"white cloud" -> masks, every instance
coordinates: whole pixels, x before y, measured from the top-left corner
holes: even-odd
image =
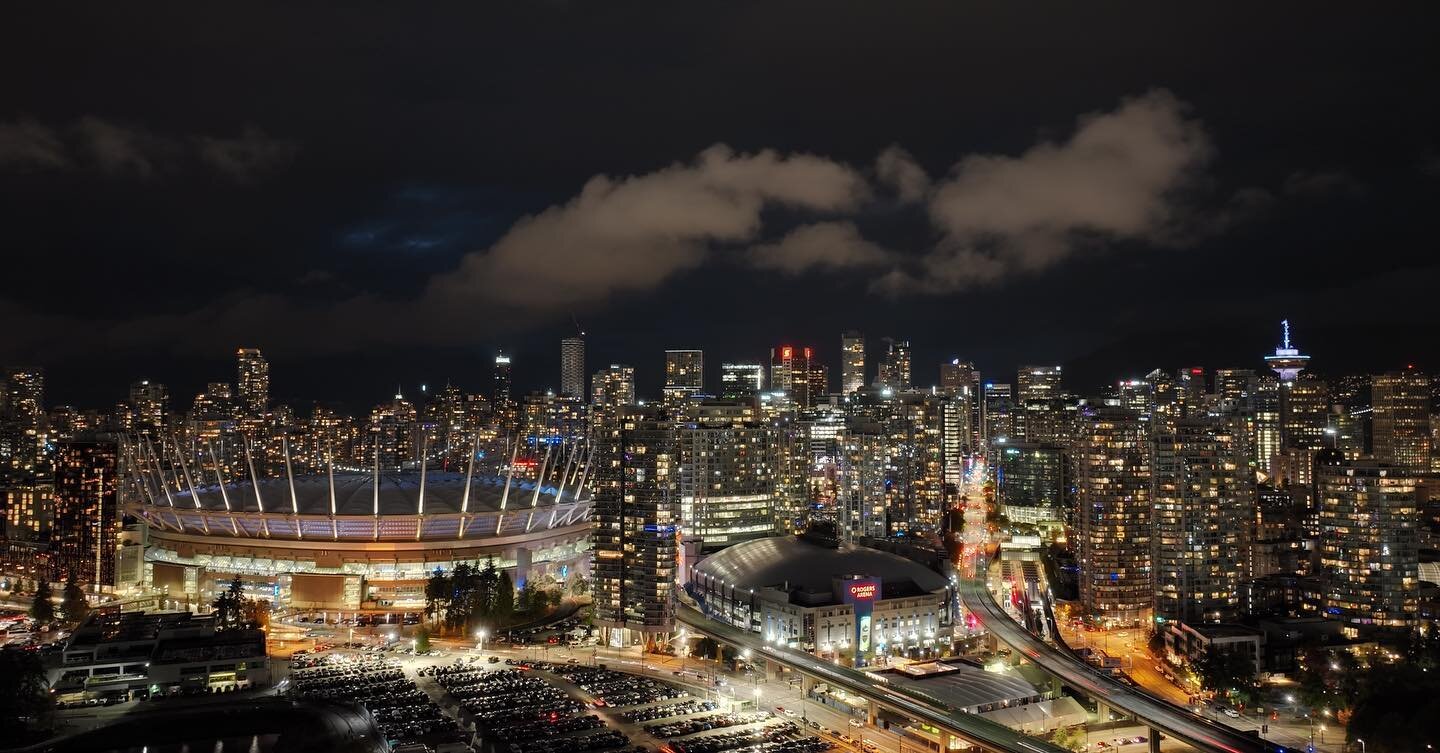
[[[929,175],[924,171],[907,151],[897,145],[892,145],[881,152],[876,161],[876,170],[877,176],[882,184],[895,191],[902,201],[911,202],[923,200],[930,190],[931,182]]]
[[[934,188],[928,211],[943,237],[934,249],[906,268],[898,268],[876,286],[884,290],[947,292],[1048,268],[1084,249],[1102,247],[1105,241],[1145,241],[1161,244],[1173,240],[1174,225],[1184,213],[1178,193],[1188,187],[1211,156],[1211,147],[1198,122],[1187,118],[1185,106],[1166,91],[1157,91],[1125,101],[1115,111],[1082,116],[1073,135],[1063,143],[1043,142],[1018,156],[978,155],[965,158]]]
[[[863,238],[854,224],[848,220],[810,224],[795,229],[776,242],[753,247],[746,252],[746,259],[757,268],[778,270],[791,274],[798,274],[813,268],[852,268],[881,266],[891,262],[893,256],[883,248]]]
[[[693,163],[672,165],[648,174],[619,178],[599,176],[590,179],[574,199],[517,222],[491,249],[469,254],[456,271],[432,279],[424,301],[450,307],[478,303],[533,310],[552,309],[598,302],[618,293],[651,289],[678,272],[699,266],[708,258],[713,245],[750,242],[760,234],[763,209],[770,205],[825,212],[853,211],[868,196],[868,186],[858,172],[845,165],[813,155],[781,155],[771,151],[739,155],[723,145],[703,151]]]

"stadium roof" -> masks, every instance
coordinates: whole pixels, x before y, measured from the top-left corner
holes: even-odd
[[[831,594],[834,579],[847,576],[878,577],[882,583],[882,598],[895,598],[943,591],[948,583],[943,576],[916,562],[879,550],[848,544],[830,547],[791,536],[782,536],[755,540],[734,545],[704,559],[695,569],[700,575],[721,581],[728,587],[743,589],[774,587],[791,592],[818,595]],[[815,606],[813,599],[804,599]]]
[[[266,478],[258,480],[259,498],[257,503],[255,486],[249,480],[225,484],[223,495],[219,485],[197,486],[193,498],[189,490],[170,492],[176,508],[193,509],[196,496],[202,508],[221,511],[229,510],[235,512],[265,512],[292,512],[290,486],[287,478]],[[378,505],[380,515],[416,515],[419,504],[420,472],[380,473]],[[367,473],[337,473],[334,477],[335,515],[373,515],[376,506],[375,476]],[[461,512],[465,488],[465,473],[429,471],[425,474],[424,509],[426,514],[441,515]],[[328,475],[314,475],[294,478],[294,508],[302,515],[327,515],[331,513],[331,487]],[[471,479],[467,513],[498,511],[504,493],[505,477],[475,476]],[[506,506],[512,510],[530,507],[535,497],[535,483],[516,479],[512,481]],[[542,488],[536,506],[549,506],[555,502],[556,486],[548,485]],[[169,507],[169,502],[161,492],[153,495],[155,504]],[[574,489],[567,489],[562,497],[565,502],[574,502]]]

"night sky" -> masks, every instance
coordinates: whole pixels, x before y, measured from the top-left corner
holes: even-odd
[[[591,372],[613,361],[636,365],[642,394],[658,392],[664,347],[704,347],[713,373],[724,359],[762,359],[779,343],[814,344],[838,383],[838,338],[845,328],[913,340],[917,383],[934,383],[940,360],[965,356],[1008,382],[1019,362],[1064,362],[1070,389],[1087,394],[1113,379],[1181,365],[1260,367],[1286,316],[1317,371],[1333,374],[1436,363],[1436,202],[1440,163],[1435,4],[1389,4],[1332,14],[1312,3],[1053,3],[537,3],[416,9],[407,3],[286,7],[96,4],[86,12],[14,6],[0,29],[0,363],[46,366],[52,403],[111,406],[136,378],[166,381],[179,408],[209,380],[234,380],[233,349],[258,345],[272,360],[272,394],[301,408],[320,398],[360,409],[424,382],[488,390],[489,362],[497,346],[515,353],[517,388],[556,386],[559,340],[579,325],[589,332]]]

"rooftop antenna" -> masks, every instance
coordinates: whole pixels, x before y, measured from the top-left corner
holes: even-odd
[[[1283,346],[1286,350],[1291,348],[1290,341],[1290,329],[1288,319],[1282,320],[1283,340]]]

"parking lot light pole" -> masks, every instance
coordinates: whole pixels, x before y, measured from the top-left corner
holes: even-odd
[[[482,628],[475,633],[478,643],[478,650],[483,653],[484,647],[484,641],[487,636],[487,631]]]

